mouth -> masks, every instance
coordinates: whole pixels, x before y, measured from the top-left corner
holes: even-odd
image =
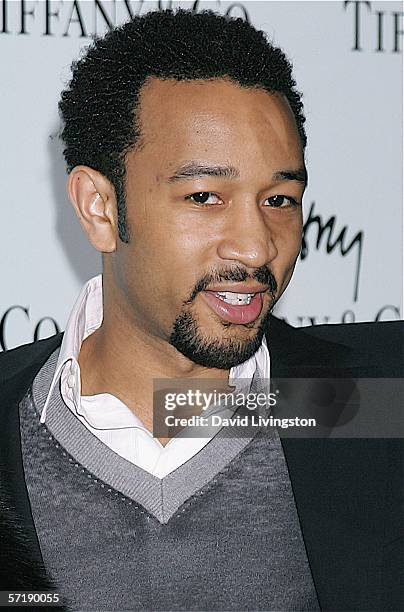
[[[244,290],[239,292],[206,290],[201,292],[201,296],[211,309],[218,316],[224,321],[235,324],[246,324],[254,322],[261,314],[263,303],[264,290],[248,293]]]

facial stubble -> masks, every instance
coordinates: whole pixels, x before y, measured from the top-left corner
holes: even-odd
[[[205,337],[200,329],[194,316],[190,311],[182,312],[175,320],[169,342],[173,346],[186,357],[195,363],[210,368],[227,369],[240,364],[249,359],[259,348],[268,325],[272,308],[269,308],[256,329],[254,336],[244,341],[235,338],[227,337],[213,339]],[[231,326],[223,325],[224,330]]]
[[[198,323],[197,318],[191,309],[197,295],[214,284],[228,281],[237,282],[243,282],[251,278],[244,268],[239,267],[228,270],[214,271],[209,273],[199,280],[189,298],[184,304],[182,310],[175,319],[169,341],[179,352],[196,364],[209,368],[223,369],[227,370],[248,360],[260,347],[264,334],[268,327],[270,314],[276,302],[277,284],[275,277],[269,269],[263,266],[255,271],[252,278],[268,288],[266,293],[271,299],[266,312],[261,319],[254,334],[250,333],[248,339],[243,340],[235,337],[233,331],[235,327],[243,327],[252,330],[255,324],[238,325],[223,321],[219,319],[218,323],[222,329],[221,337],[212,338],[206,334]]]

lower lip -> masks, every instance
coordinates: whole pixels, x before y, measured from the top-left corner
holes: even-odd
[[[233,306],[227,303],[216,296],[214,292],[206,291],[202,291],[201,295],[213,311],[224,321],[236,324],[247,324],[256,320],[259,316],[262,310],[263,300],[262,293],[257,293],[248,305]]]

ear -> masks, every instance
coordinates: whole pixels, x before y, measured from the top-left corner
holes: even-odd
[[[99,172],[87,166],[76,166],[69,175],[67,182],[67,189],[68,195],[83,228],[89,240],[96,250],[105,253],[115,252],[117,244],[117,212],[115,191],[109,180]]]

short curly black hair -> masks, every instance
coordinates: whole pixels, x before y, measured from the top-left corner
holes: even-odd
[[[100,172],[110,180],[114,187],[117,200],[119,237],[126,244],[130,238],[126,220],[125,189],[125,156],[139,142],[140,128],[135,118],[141,88],[148,77],[182,80],[229,78],[241,86],[261,88],[271,93],[280,92],[286,97],[294,114],[303,149],[306,145],[302,99],[292,75],[292,65],[280,48],[274,47],[264,34],[242,19],[222,16],[210,11],[195,12],[190,10],[179,9],[148,12],[110,31],[102,38],[96,38],[81,58],[72,64],[72,78],[66,90],[62,92],[58,108],[64,125],[61,135],[65,145],[64,155],[69,173],[77,165],[86,165]]]

